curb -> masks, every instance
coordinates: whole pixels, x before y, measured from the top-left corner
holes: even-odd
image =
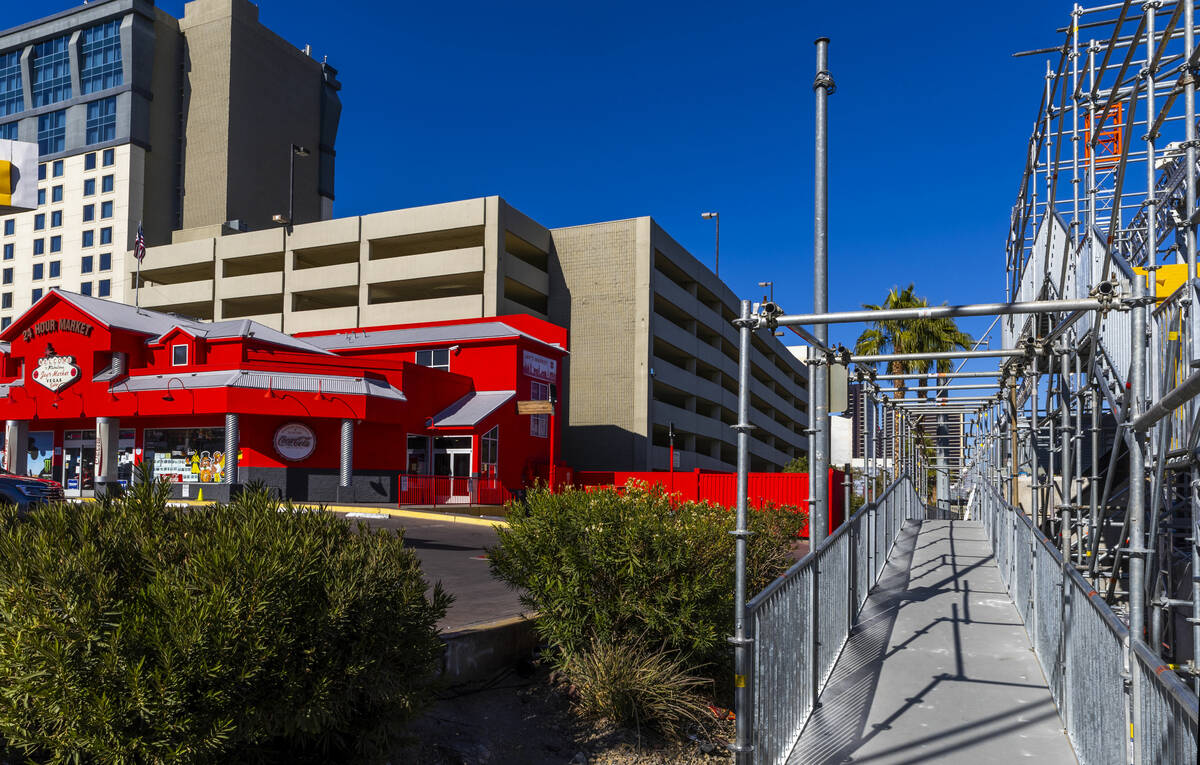
[[[299,510],[323,510],[344,515],[349,518],[371,519],[379,517],[409,518],[456,524],[508,528],[509,524],[506,520],[492,516],[481,516],[425,511],[376,508],[340,505],[323,505],[307,503],[294,503],[293,507]],[[167,506],[174,507],[208,506],[211,502],[195,500],[170,500]],[[83,502],[95,501],[90,497],[75,499]]]
[[[537,614],[509,617],[445,632],[440,637],[445,646],[443,657],[441,678],[452,685],[467,683],[491,677],[499,670],[512,665],[521,657],[531,655],[539,643],[534,626]]]

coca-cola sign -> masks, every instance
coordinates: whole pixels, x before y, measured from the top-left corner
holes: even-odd
[[[57,391],[76,381],[80,375],[80,370],[71,356],[49,355],[38,360],[37,366],[32,372],[32,379],[36,382],[52,391]]]
[[[287,423],[276,430],[274,437],[274,447],[277,453],[286,460],[295,462],[304,460],[311,456],[315,450],[316,442],[315,433],[306,425],[299,423]]]

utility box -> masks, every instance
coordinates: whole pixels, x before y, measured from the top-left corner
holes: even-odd
[[[37,168],[39,157],[38,146],[33,143],[0,139],[0,214],[7,214],[32,210],[37,207]]]
[[[828,412],[845,412],[848,408],[848,367],[840,363],[831,363],[828,369]]]

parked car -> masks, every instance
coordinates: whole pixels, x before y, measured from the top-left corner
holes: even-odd
[[[0,472],[0,503],[14,504],[22,511],[29,509],[33,505],[60,501],[64,499],[64,492],[61,484],[53,480],[20,476],[13,474]]]

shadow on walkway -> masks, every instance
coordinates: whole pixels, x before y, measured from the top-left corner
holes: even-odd
[[[1076,761],[1019,617],[1001,583],[982,528],[973,522],[927,521],[910,523],[903,529],[881,578],[868,599],[812,715],[788,762],[796,765],[814,763],[1009,763],[1025,757],[1048,763],[1072,763]]]

